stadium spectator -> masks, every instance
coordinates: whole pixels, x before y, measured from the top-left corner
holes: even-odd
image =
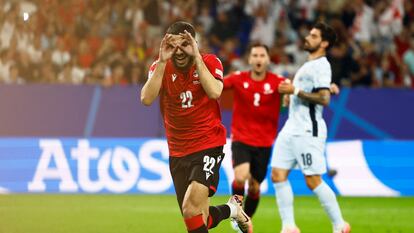
[[[24,84],[25,82],[25,80],[22,76],[21,78],[19,68],[16,64],[12,64],[9,68],[9,77],[6,83],[11,84]]]
[[[407,73],[408,74],[405,82],[409,87],[409,85],[413,85],[414,87],[414,36],[412,36],[410,42],[410,46],[409,50],[406,51],[403,56],[404,65],[405,65]]]
[[[234,21],[233,23],[228,15],[228,13],[224,10],[219,10],[221,11],[217,12],[217,17],[210,32],[210,39],[211,47],[212,45],[214,51],[217,51],[223,48],[224,44],[224,42],[228,39],[234,38],[237,34],[238,30],[238,28]]]
[[[133,85],[135,85],[144,84],[146,80],[144,78],[146,77],[143,72],[143,68],[141,64],[134,64],[129,66],[126,73],[129,74],[130,74],[129,79],[129,83]]]
[[[197,37],[203,50],[215,53],[226,51],[225,44],[232,40],[234,46],[232,50],[237,57],[245,57],[247,45],[258,40],[268,44],[270,49],[273,63],[281,62],[274,51],[283,51],[289,56],[293,56],[293,66],[298,67],[304,63],[303,56],[299,53],[302,39],[309,32],[309,25],[319,19],[323,19],[332,24],[336,30],[340,29],[341,43],[334,48],[329,56],[334,72],[334,82],[341,85],[352,86],[352,77],[356,71],[350,73],[348,68],[354,64],[365,63],[364,59],[372,59],[371,69],[377,68],[385,56],[389,57],[389,65],[395,76],[392,82],[394,87],[403,87],[407,85],[404,76],[406,67],[403,60],[403,55],[409,47],[409,38],[414,32],[414,9],[412,1],[392,0],[373,1],[369,0],[335,1],[320,0],[280,1],[267,0],[241,1],[158,0],[126,1],[103,0],[99,1],[75,0],[62,1],[52,0],[27,0],[23,1],[1,0],[0,5],[0,50],[15,50],[13,44],[17,43],[18,51],[14,51],[12,58],[20,67],[20,52],[28,53],[32,64],[38,65],[51,51],[53,56],[55,77],[63,71],[70,60],[76,57],[89,78],[94,62],[103,62],[105,67],[111,67],[115,57],[119,62],[119,57],[128,57],[129,61],[121,62],[128,78],[129,67],[137,62],[144,64],[150,63],[157,55],[160,36],[166,25],[183,18],[197,26]],[[367,58],[364,53],[359,54],[358,50],[363,51],[366,43],[374,44],[372,52]],[[27,79],[41,82],[47,79],[27,77]],[[86,53],[78,51],[86,39],[88,46],[82,46]],[[58,52],[62,42],[64,52]],[[144,74],[149,66],[144,66]],[[377,83],[368,86],[378,87]]]
[[[52,84],[57,82],[57,74],[55,71],[55,70],[54,66],[50,60],[46,60],[42,65],[40,68],[39,75],[39,82],[43,83],[47,83]]]
[[[9,51],[4,49],[0,51],[0,82],[3,83],[8,83],[9,81],[9,75],[10,67],[13,63],[13,62],[9,55],[10,54]]]
[[[57,42],[57,47],[52,53],[52,61],[55,66],[59,69],[63,68],[63,66],[69,62],[71,58],[71,54],[66,50],[66,47],[64,41],[61,39],[60,38]]]
[[[253,27],[250,34],[250,41],[255,42],[259,42],[264,44],[269,47],[273,45],[275,37],[275,27],[276,19],[275,10],[271,7],[274,5],[258,5],[254,10],[254,19]]]
[[[39,64],[42,60],[43,55],[43,51],[41,47],[41,39],[39,35],[35,35],[34,38],[33,43],[30,43],[27,48],[26,51],[28,54],[32,63],[36,65],[37,64]]]
[[[355,17],[353,20],[352,28],[351,28],[353,39],[361,43],[370,43],[372,38],[372,34],[374,30],[373,26],[374,24],[374,12],[372,7],[367,4],[362,0],[354,0],[354,4],[353,2],[355,13]]]
[[[373,83],[375,87],[394,87],[396,75],[391,68],[390,62],[388,58],[388,56],[384,56],[375,66],[374,75],[375,79]]]
[[[197,23],[201,24],[204,29],[204,31],[208,34],[213,25],[214,21],[214,20],[210,13],[210,5],[209,5],[205,3],[201,6],[200,14],[199,14],[196,19]]]
[[[285,53],[286,52],[282,52],[280,55],[280,60],[278,64],[274,66],[273,67],[272,71],[277,74],[281,75],[284,77],[288,78],[292,78],[296,70],[296,68],[294,65],[293,58],[294,60],[293,56],[290,55]]]
[[[1,16],[2,21],[0,31],[0,48],[3,49],[7,49],[10,45],[10,43],[14,34],[15,27],[16,25],[15,21],[16,17],[15,12],[13,9],[8,10],[10,11],[5,12],[5,14]]]
[[[88,43],[85,39],[82,39],[79,43],[77,50],[78,54],[78,55],[73,57],[72,60],[76,57],[79,62],[80,67],[81,67],[84,69],[89,69],[95,59],[95,56],[90,47]]]

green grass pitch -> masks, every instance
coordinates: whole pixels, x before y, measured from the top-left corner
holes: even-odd
[[[50,195],[42,194],[34,195],[30,194],[18,195],[0,195],[0,233],[132,233],[136,232],[143,233],[182,233],[186,231],[176,203],[175,197],[171,195]],[[340,197],[339,201],[345,218],[352,224],[352,233],[414,233],[414,198],[348,198]],[[295,207],[296,221],[303,233],[327,233],[332,232],[328,218],[322,209],[316,197],[295,197]],[[261,201],[257,212],[253,219],[255,233],[280,233],[280,221],[273,196],[264,196]],[[216,228],[210,231],[216,233],[232,233],[229,222],[225,220]],[[217,196],[212,199],[212,204],[220,204],[226,202],[229,197],[223,196]]]

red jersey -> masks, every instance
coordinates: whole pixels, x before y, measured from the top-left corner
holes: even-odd
[[[226,135],[225,128],[221,122],[221,114],[218,101],[213,99],[209,99],[201,84],[194,64],[190,69],[184,73],[175,68],[175,67],[170,59],[166,64],[160,94],[160,107],[164,122],[169,149],[170,156],[177,157],[185,156],[195,152],[224,145],[226,142]],[[202,58],[206,66],[210,72],[216,79],[223,80],[223,68],[221,62],[215,55],[209,54],[203,54]],[[149,77],[157,65],[156,61],[151,67]]]
[[[242,72],[238,71],[229,75],[224,81],[224,88],[228,89],[231,88],[234,90],[234,99],[232,120],[231,129],[231,136],[232,140],[241,142],[251,146],[260,147],[269,147],[273,145],[277,132],[281,100],[281,96],[278,91],[278,85],[285,79],[267,71],[264,81],[255,81],[251,78],[250,71],[246,71]]]

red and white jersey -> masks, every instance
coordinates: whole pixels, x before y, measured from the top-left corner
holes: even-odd
[[[281,96],[278,91],[278,85],[286,79],[268,71],[264,80],[260,81],[254,81],[251,77],[250,71],[242,72],[238,71],[231,74],[224,79],[224,88],[228,89],[232,88],[234,91],[234,96],[233,111],[231,129],[231,136],[232,140],[241,142],[251,146],[260,147],[269,147],[273,145],[277,132],[279,116],[281,100]]]
[[[169,60],[166,65],[160,92],[160,107],[164,122],[169,149],[170,156],[175,157],[180,157],[188,155],[192,153],[211,148],[224,145],[226,142],[226,133],[225,128],[221,122],[221,114],[218,101],[213,99],[209,99],[201,84],[195,65],[190,68],[184,73],[176,69],[171,60]],[[206,66],[210,72],[216,79],[223,80],[223,68],[221,62],[215,55],[209,54],[203,54],[202,58]],[[149,72],[149,79],[157,64],[155,61]]]

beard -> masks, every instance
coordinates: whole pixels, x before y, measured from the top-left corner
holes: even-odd
[[[304,50],[310,52],[308,53],[313,53],[317,51],[320,47],[320,43],[312,47],[307,41],[304,44]]]

